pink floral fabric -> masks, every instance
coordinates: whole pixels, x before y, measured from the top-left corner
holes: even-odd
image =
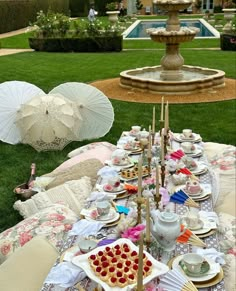
[[[13,227],[6,230],[0,234],[0,263],[1,263],[18,248],[21,247],[33,238],[34,236],[39,235],[43,236],[47,239],[56,247],[58,247],[58,242],[62,240],[65,236],[68,231],[72,228],[72,224],[76,222],[78,218],[76,214],[66,206],[58,204],[54,204],[53,206],[46,208],[32,216],[22,221]]]
[[[216,156],[212,158],[210,162],[213,168],[218,168],[223,171],[230,170],[234,169],[236,165],[236,148],[232,146],[229,146],[220,156],[216,155]]]

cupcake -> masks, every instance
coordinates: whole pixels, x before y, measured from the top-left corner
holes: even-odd
[[[118,286],[117,285],[117,278],[115,277],[110,277],[107,282],[108,285],[112,287]]]
[[[128,283],[127,279],[123,277],[122,277],[118,279],[117,283],[118,287],[122,288],[126,286]]]
[[[105,282],[108,281],[109,277],[109,275],[107,271],[105,270],[103,270],[100,274],[100,279]]]

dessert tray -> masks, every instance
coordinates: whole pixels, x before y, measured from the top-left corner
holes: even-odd
[[[137,179],[138,179],[138,167],[136,164],[136,166],[130,169],[124,170],[121,171],[121,178],[120,176],[121,180],[122,180],[126,182],[131,181]],[[148,176],[149,172],[148,171],[148,166],[143,166],[142,169],[142,177],[144,177]]]
[[[212,279],[218,275],[221,271],[221,268],[219,264],[214,262],[214,261],[206,257],[205,256],[205,261],[206,261],[205,265],[209,265],[209,267],[206,267],[207,271],[203,272],[198,276],[190,274],[185,271],[183,265],[182,260],[184,255],[180,255],[174,259],[172,263],[172,267],[173,269],[176,268],[184,273],[190,280],[194,282],[194,284],[197,282],[206,282]]]
[[[86,273],[89,278],[98,283],[103,287],[105,291],[124,291],[129,290],[137,284],[136,279],[132,278],[137,275],[137,270],[138,248],[130,240],[126,239],[118,239],[118,240],[108,245],[102,246],[95,249],[88,253],[72,259],[72,263],[83,269]],[[164,274],[168,272],[169,267],[160,262],[156,260],[148,253],[144,251],[144,259],[143,261],[144,267],[147,266],[148,272],[143,279],[143,284],[146,284],[150,281],[156,277]],[[134,282],[129,284],[127,280],[123,285],[119,286],[115,283],[115,286],[109,285],[111,281],[111,276],[115,281],[120,280],[118,272],[122,273],[127,271],[127,279],[132,269],[132,273],[131,277]],[[110,258],[112,258],[112,253],[115,254],[116,260],[112,263]],[[100,263],[102,267],[101,270],[95,266],[100,266]],[[119,254],[115,251],[120,250]],[[109,256],[111,251],[111,257]],[[102,264],[106,262],[104,266]],[[124,267],[128,265],[130,267]],[[109,271],[110,267],[112,270]],[[105,271],[102,275],[101,273]],[[103,280],[100,278],[104,278]]]
[[[193,133],[191,138],[187,138],[181,133],[174,133],[173,136],[174,140],[178,141],[179,142],[187,142],[185,141],[194,142],[201,142],[202,140],[201,136],[199,134]]]

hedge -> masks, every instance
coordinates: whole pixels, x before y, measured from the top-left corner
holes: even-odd
[[[15,30],[29,26],[29,22],[35,21],[37,12],[42,10],[46,13],[49,8],[53,11],[63,13],[67,15],[69,14],[69,0],[10,0],[6,1],[2,0],[0,2],[0,33],[4,33],[6,32]]]
[[[29,43],[31,48],[37,51],[58,52],[97,52],[116,51],[118,52],[122,50],[123,39],[122,36],[108,37],[104,37],[98,36],[100,37],[74,38],[29,38]]]
[[[220,40],[221,50],[234,51],[236,51],[236,35],[234,34],[235,35],[229,34],[221,34],[220,36]]]

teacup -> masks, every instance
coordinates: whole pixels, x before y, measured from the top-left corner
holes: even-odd
[[[98,201],[96,204],[97,211],[99,216],[104,216],[109,214],[111,205],[110,204],[108,201]]]
[[[185,188],[188,193],[193,195],[195,194],[199,194],[197,193],[201,192],[201,188],[200,183],[196,180],[190,180],[186,182],[186,184]]]
[[[115,176],[108,179],[108,185],[112,187],[114,190],[114,188],[118,188],[120,185],[120,176]]]
[[[97,244],[98,243],[92,240],[84,240],[86,239],[79,241],[78,244],[79,247],[81,252],[85,254],[86,253],[87,253],[95,248],[96,248]]]
[[[195,214],[197,215],[190,213],[188,215],[183,217],[182,220],[183,223],[187,225],[188,228],[192,229],[196,228],[197,224],[198,226],[199,220],[199,215]]]
[[[202,264],[203,264],[204,260],[204,258],[200,255],[193,253],[188,253],[183,256],[183,262],[186,267],[188,271],[195,274],[200,273]]]
[[[183,129],[183,131],[182,132],[184,137],[187,138],[191,138],[192,136],[192,130],[190,129]]]
[[[128,155],[126,151],[121,149],[119,149],[115,150],[112,154],[111,158],[112,162],[112,164],[116,165],[120,165],[125,164],[126,160],[127,162]]]
[[[131,129],[133,130],[131,130],[133,134],[138,134],[140,132],[141,128],[141,126],[132,126]]]
[[[189,142],[183,142],[181,145],[181,146],[185,153],[192,153],[195,149],[195,145],[193,143]]]

